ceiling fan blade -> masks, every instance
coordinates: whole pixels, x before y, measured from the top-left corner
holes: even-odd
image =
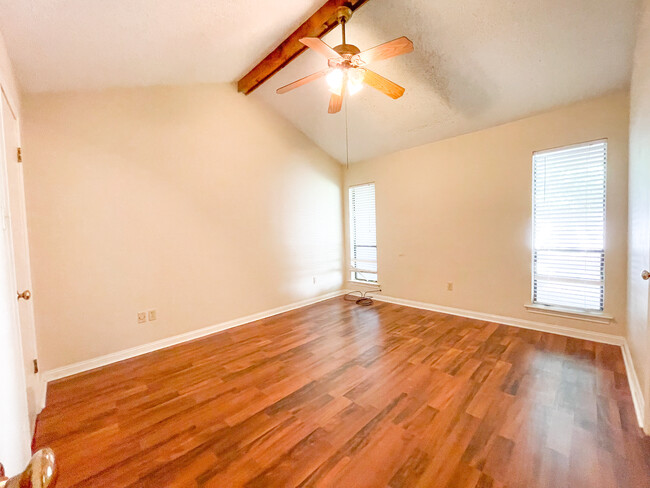
[[[299,42],[310,48],[329,59],[334,58],[340,58],[341,56],[332,48],[319,38],[311,37],[300,38]]]
[[[407,38],[404,36],[393,40],[369,49],[354,56],[353,59],[358,59],[362,61],[366,64],[373,62],[390,58],[403,54],[409,53],[413,51],[413,43]]]
[[[328,113],[332,114],[337,113],[341,110],[343,101],[346,91],[347,84],[347,80],[345,77],[341,86],[341,91],[340,95],[336,94],[337,93],[332,93],[329,104]]]
[[[329,72],[329,69],[325,69],[307,76],[300,79],[277,89],[276,92],[278,94],[282,94],[315,80],[325,75]]]
[[[343,97],[339,95],[333,93],[331,95],[328,109],[328,113],[332,114],[337,113],[341,110],[342,105]]]
[[[366,69],[365,71],[364,82],[374,88],[394,99],[401,97],[405,93],[405,88],[402,87],[370,70]]]

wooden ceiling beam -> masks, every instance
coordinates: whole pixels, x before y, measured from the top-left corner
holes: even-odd
[[[304,37],[321,37],[337,26],[336,9],[341,6],[348,6],[353,12],[369,0],[329,0],[286,39],[249,72],[238,81],[238,91],[247,95],[258,87],[307,49],[299,40]]]

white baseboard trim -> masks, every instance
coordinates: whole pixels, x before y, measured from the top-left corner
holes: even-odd
[[[480,320],[555,334],[602,343],[620,346],[626,369],[636,415],[640,427],[648,433],[650,426],[645,427],[645,403],[643,394],[626,339],[622,336],[578,329],[562,326],[491,314],[460,309],[404,299],[374,294],[373,299],[394,304]]]
[[[617,335],[585,330],[545,323],[473,311],[437,305],[404,299],[372,294],[373,299],[400,305],[469,318],[486,321],[560,335],[602,343],[621,346],[625,343],[625,338]]]
[[[647,433],[650,428],[650,424],[646,426],[645,417],[645,401],[642,389],[633,362],[629,346],[626,339],[622,347],[622,352],[632,397],[638,422],[641,428]]]
[[[193,331],[117,352],[43,372],[40,376],[42,387],[38,397],[41,408],[45,407],[48,382],[94,369],[137,356],[213,334],[218,332],[316,303],[345,294],[352,290],[340,290],[291,304]],[[636,415],[640,426],[644,428],[644,396],[632,360],[626,338],[616,335],[584,330],[503,316],[448,307],[381,295],[372,295],[376,300],[414,308],[427,310],[545,332],[581,339],[621,346]]]
[[[37,379],[38,390],[36,393],[36,399],[37,405],[40,411],[45,407],[47,392],[47,382],[44,378],[44,374],[39,373]]]
[[[34,377],[31,386],[33,390],[33,398],[36,416],[42,411],[45,406],[47,389],[47,383],[44,381],[42,373],[37,373]],[[36,428],[36,424],[37,418],[31,418],[32,411],[30,411],[31,432],[33,437]]]
[[[284,306],[265,311],[185,333],[109,354],[42,372],[41,380],[44,384],[41,402],[44,408],[46,396],[47,384],[52,381],[84,372],[144,354],[199,338],[248,323],[266,318],[319,302],[342,295],[345,291],[340,290],[323,295],[307,299]]]

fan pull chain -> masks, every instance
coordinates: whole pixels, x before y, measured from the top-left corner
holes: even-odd
[[[349,170],[349,136],[348,115],[348,111],[349,95],[344,92],[344,99],[343,101],[345,105],[345,130],[346,152],[346,170]],[[346,17],[341,17],[340,21],[342,29],[342,40],[344,46],[346,43]],[[343,82],[343,83],[347,83],[347,75]]]
[[[349,96],[347,96],[347,93],[344,93],[345,115],[345,130],[346,152],[346,170],[349,170],[349,141],[348,118],[348,102]],[[342,16],[340,19],[342,30],[342,44],[345,45],[346,43],[346,17]],[[347,76],[343,82],[343,83],[347,83]]]
[[[346,169],[349,170],[349,138],[348,115],[348,98],[350,98],[346,96],[344,100],[345,106],[345,130],[346,152]]]

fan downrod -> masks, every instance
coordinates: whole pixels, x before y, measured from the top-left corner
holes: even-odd
[[[346,44],[346,24],[352,16],[353,12],[351,8],[347,6],[341,6],[336,9],[336,17],[342,28],[342,44],[338,45],[333,48],[337,53],[344,57],[347,55],[347,59],[353,55],[358,54],[361,52],[359,48],[351,44]]]

